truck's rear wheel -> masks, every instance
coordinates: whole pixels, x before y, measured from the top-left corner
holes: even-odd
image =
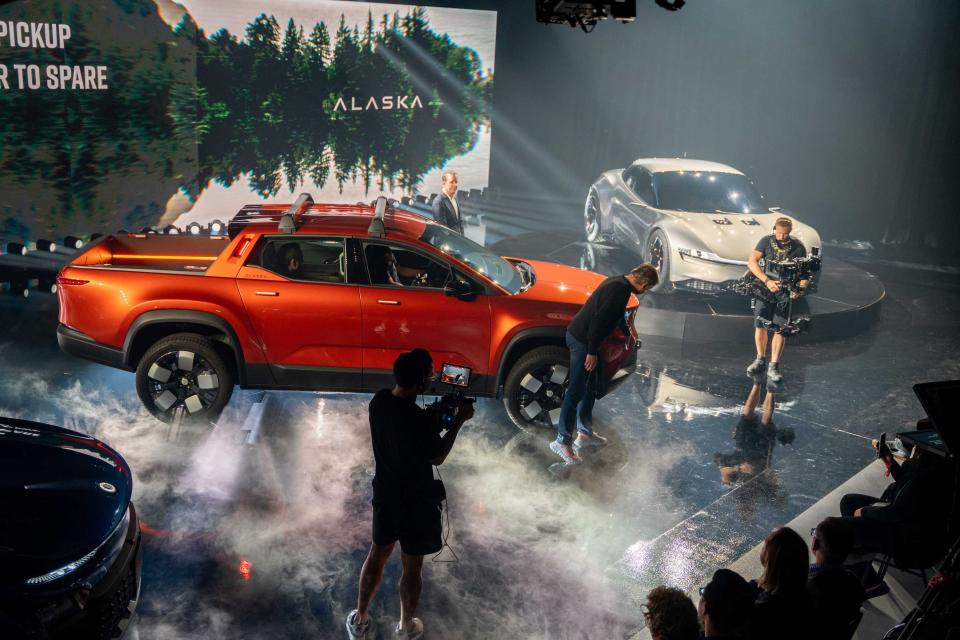
[[[171,422],[182,409],[184,419],[198,422],[216,420],[232,394],[234,382],[233,372],[225,363],[210,339],[193,333],[182,333],[169,336],[157,342],[147,350],[141,359],[136,372],[136,386],[139,397],[149,412],[162,421]]]
[[[504,383],[503,402],[508,415],[515,425],[521,428],[531,427],[554,428],[558,422],[560,409],[569,379],[569,351],[565,348],[557,346],[546,346],[533,349],[518,359],[509,372]]]

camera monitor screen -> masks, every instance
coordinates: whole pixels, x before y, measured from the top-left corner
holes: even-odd
[[[440,378],[440,382],[456,386],[465,388],[469,386],[470,378],[473,370],[464,366],[458,366],[447,363],[443,363]]]
[[[913,388],[920,402],[931,421],[936,431],[951,454],[956,455],[960,452],[960,425],[956,424],[960,413],[956,399],[960,394],[960,380],[916,384]]]

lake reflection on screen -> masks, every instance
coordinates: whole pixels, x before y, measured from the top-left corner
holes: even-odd
[[[290,201],[306,190],[318,201],[370,201],[382,193],[396,198],[416,191],[438,191],[443,168],[457,170],[464,188],[487,187],[490,147],[488,106],[493,90],[493,60],[483,61],[469,39],[492,57],[496,13],[485,12],[485,34],[467,20],[456,21],[456,10],[438,10],[438,18],[459,40],[430,23],[432,9],[359,3],[312,3],[309,15],[302,11],[303,2],[273,3],[249,15],[239,35],[215,25],[209,30],[182,9],[174,27],[170,27],[171,3],[160,3],[161,17],[150,0],[88,3],[18,2],[0,8],[0,19],[67,22],[74,35],[65,51],[0,49],[0,64],[27,63],[43,65],[80,61],[108,66],[109,91],[1,91],[0,164],[0,237],[26,240],[49,234],[59,235],[228,218],[243,205],[263,201]],[[252,3],[231,3],[231,17]],[[351,4],[349,17],[328,9]],[[185,3],[205,10],[216,3]]]

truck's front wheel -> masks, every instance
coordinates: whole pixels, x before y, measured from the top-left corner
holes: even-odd
[[[533,349],[518,359],[509,372],[504,383],[503,402],[508,415],[517,427],[523,428],[534,426],[554,429],[559,420],[559,412],[567,386],[569,377],[569,351],[565,348],[557,346],[544,346]]]
[[[152,345],[141,358],[136,373],[136,386],[139,397],[149,412],[162,421],[171,422],[182,409],[183,417],[192,421],[211,421],[217,418],[232,394],[234,383],[233,373],[216,350],[213,342],[207,338],[193,333],[181,333],[169,336]]]

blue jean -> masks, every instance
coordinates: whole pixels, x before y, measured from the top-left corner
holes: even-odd
[[[566,334],[566,341],[570,354],[569,378],[561,409],[557,441],[565,445],[572,445],[575,430],[592,435],[592,410],[595,403],[597,380],[600,373],[600,362],[591,373],[587,371],[584,363],[587,353],[587,346],[568,332]]]

